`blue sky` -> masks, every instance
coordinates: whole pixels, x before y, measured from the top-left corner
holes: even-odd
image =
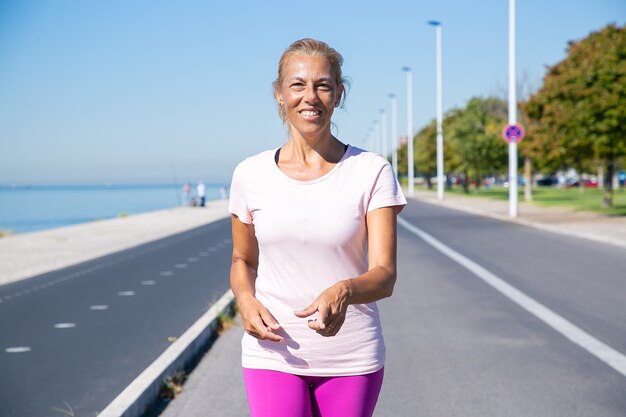
[[[95,1],[0,1],[0,184],[172,182],[174,171],[178,180],[228,182],[235,164],[246,156],[284,144],[287,134],[277,115],[271,88],[280,54],[294,40],[305,37],[322,39],[338,50],[345,57],[344,72],[353,81],[345,109],[336,113],[337,136],[343,141],[361,147],[380,109],[390,110],[389,92],[398,95],[398,132],[406,134],[406,77],[401,67],[413,67],[415,132],[435,116],[435,31],[426,22],[433,19],[443,22],[444,110],[463,105],[471,96],[507,95],[507,0],[367,1],[318,0],[304,3],[281,1]],[[580,39],[610,23],[625,24],[626,4],[623,0],[517,0],[517,77],[527,87],[539,87],[547,65],[554,65],[566,56],[567,41]]]

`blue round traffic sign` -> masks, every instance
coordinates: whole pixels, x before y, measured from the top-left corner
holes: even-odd
[[[509,124],[504,127],[502,134],[504,140],[509,143],[518,143],[523,139],[524,135],[524,130],[522,124]]]

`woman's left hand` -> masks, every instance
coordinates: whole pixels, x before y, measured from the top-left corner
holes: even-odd
[[[349,291],[345,281],[341,281],[323,291],[309,306],[302,310],[293,312],[298,317],[305,318],[310,316],[317,312],[319,313],[317,319],[312,319],[308,321],[308,326],[323,336],[333,336],[337,334],[344,322],[348,305],[348,301]]]

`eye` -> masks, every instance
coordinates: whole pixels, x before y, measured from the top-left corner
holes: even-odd
[[[304,89],[305,86],[304,83],[300,82],[295,82],[291,84],[290,83],[290,88],[297,90],[301,90]]]
[[[330,91],[332,90],[332,86],[331,85],[326,83],[323,83],[319,85],[318,88],[323,91]]]

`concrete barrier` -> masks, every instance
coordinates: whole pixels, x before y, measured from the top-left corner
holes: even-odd
[[[102,417],[141,417],[155,405],[165,378],[173,375],[178,371],[184,369],[198,358],[199,354],[207,348],[215,339],[220,319],[224,314],[231,315],[235,306],[234,296],[230,289],[199,319],[143,372],[97,416]]]

